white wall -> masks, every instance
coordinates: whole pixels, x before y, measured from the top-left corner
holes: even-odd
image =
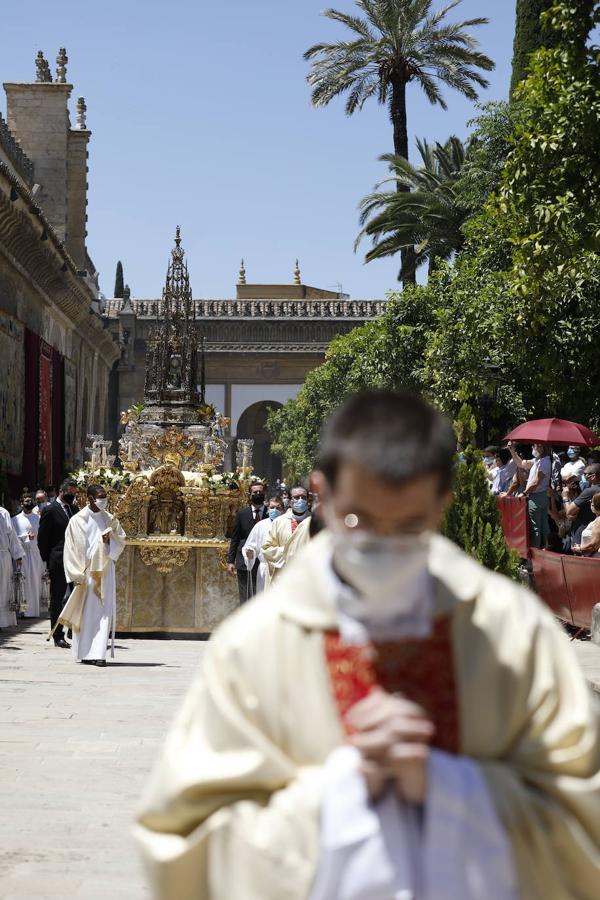
[[[280,384],[275,385],[253,384],[234,385],[232,386],[231,407],[231,435],[236,437],[239,420],[244,411],[254,403],[271,401],[283,404],[288,400],[294,398],[301,388],[301,384],[292,385]],[[239,435],[240,438],[246,435]]]
[[[212,404],[219,413],[224,416],[225,414],[225,384],[207,384],[205,390],[205,398],[207,403]],[[200,386],[198,386],[198,390],[200,390]]]

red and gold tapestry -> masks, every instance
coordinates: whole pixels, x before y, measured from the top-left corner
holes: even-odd
[[[52,477],[52,396],[53,374],[52,348],[42,340],[40,346],[39,375],[39,439],[38,464],[40,481],[49,483]]]

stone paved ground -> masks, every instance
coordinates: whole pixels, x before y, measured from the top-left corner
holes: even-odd
[[[580,664],[588,682],[595,691],[600,694],[600,646],[590,641],[574,641],[573,644]]]
[[[130,835],[131,819],[143,785],[174,712],[201,659],[206,643],[193,641],[118,640],[116,660],[105,669],[76,665],[66,650],[60,651],[44,641],[46,623],[37,622],[16,634],[0,635],[0,732],[0,895],[3,900],[140,900],[149,897]],[[574,646],[588,678],[600,691],[600,646],[576,641]]]
[[[0,659],[0,897],[4,900],[138,900],[149,897],[130,835],[131,819],[141,790],[173,714],[202,657],[206,644],[198,641],[118,640],[115,660],[104,669],[73,663],[69,652],[44,642],[46,622],[37,622],[15,635],[0,634]]]

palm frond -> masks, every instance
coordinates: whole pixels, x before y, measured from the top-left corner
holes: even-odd
[[[346,111],[349,115],[362,108],[365,102],[373,96],[382,104],[390,100],[390,87],[403,88],[412,81],[418,85],[432,104],[447,108],[442,91],[444,85],[471,99],[478,99],[478,89],[488,87],[488,82],[482,73],[494,69],[494,62],[481,51],[472,30],[487,23],[487,17],[479,16],[456,22],[447,21],[449,15],[463,0],[451,0],[438,10],[434,10],[432,0],[356,0],[358,15],[329,8],[322,14],[347,29],[353,38],[335,43],[316,43],[305,52],[304,58],[312,64],[307,78],[312,88],[312,103],[317,106],[324,106],[340,95],[347,94]]]
[[[463,227],[467,214],[457,198],[455,186],[467,156],[465,145],[453,134],[444,144],[437,143],[433,146],[423,139],[416,141],[422,165],[416,166],[400,156],[385,154],[379,158],[390,168],[390,175],[376,186],[375,190],[363,198],[359,205],[359,220],[361,228],[354,245],[355,252],[365,237],[372,239],[372,247],[365,256],[365,262],[404,251],[410,247],[414,248],[414,265],[416,269],[429,259],[450,259],[464,244]],[[402,190],[392,189],[380,190],[385,185],[402,186]]]

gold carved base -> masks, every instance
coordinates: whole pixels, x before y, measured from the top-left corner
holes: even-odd
[[[231,578],[226,571],[228,541],[197,541],[181,546],[185,539],[177,547],[177,537],[162,545],[148,538],[129,542],[117,564],[117,629],[122,632],[211,633],[223,619],[239,606],[238,583],[236,578]]]
[[[155,567],[157,572],[161,574],[169,574],[176,566],[180,567],[184,566],[187,561],[189,554],[189,550],[185,548],[163,547],[151,545],[140,548],[140,557],[146,565]]]
[[[239,605],[238,583],[226,571],[229,539],[238,509],[246,503],[246,490],[214,490],[187,483],[182,473],[174,466],[164,465],[149,474],[136,477],[126,493],[120,497],[116,513],[127,535],[127,546],[117,565],[117,629],[126,632],[172,632],[209,633]]]

